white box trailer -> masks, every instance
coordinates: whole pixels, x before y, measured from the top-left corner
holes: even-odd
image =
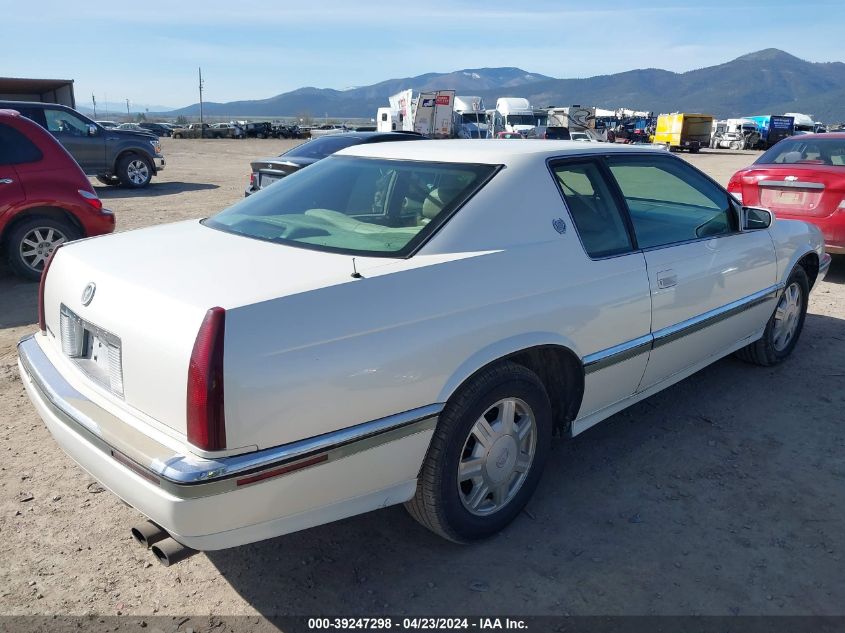
[[[396,131],[414,131],[414,120],[416,105],[416,101],[413,97],[413,89],[406,89],[389,97],[389,104],[396,121]]]
[[[414,114],[413,131],[431,138],[451,138],[453,134],[453,111],[455,90],[442,90],[440,91],[424,92],[419,94]]]
[[[377,121],[376,129],[380,132],[388,132],[401,130],[401,124],[399,116],[399,112],[390,107],[382,107],[377,109],[376,123]]]

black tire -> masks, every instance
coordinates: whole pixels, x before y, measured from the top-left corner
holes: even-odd
[[[419,476],[415,497],[405,504],[410,515],[428,529],[449,540],[461,543],[488,537],[502,530],[519,514],[533,493],[540,479],[548,454],[552,433],[552,416],[550,402],[544,386],[535,373],[516,363],[505,361],[483,370],[464,385],[449,400],[440,417]],[[534,456],[520,485],[514,487],[513,496],[497,509],[482,517],[468,510],[462,497],[458,474],[459,463],[465,456],[473,428],[477,421],[496,404],[506,398],[519,400],[528,407],[535,420],[535,445]],[[495,464],[498,468],[502,454],[507,461],[509,452],[501,451]],[[515,461],[522,450],[518,448],[513,454]],[[489,466],[485,465],[479,472],[488,472]],[[484,500],[490,499],[495,506],[491,493]]]
[[[779,363],[786,359],[792,352],[800,337],[807,311],[809,291],[809,282],[806,272],[802,266],[798,265],[791,273],[784,290],[778,297],[776,307],[767,324],[763,335],[760,339],[737,351],[735,355],[743,361],[762,366],[771,366]],[[794,286],[800,293],[798,312],[793,311],[793,317],[796,321],[794,332],[786,341],[777,341],[778,312],[789,302],[789,293]]]
[[[15,226],[9,235],[6,244],[10,266],[15,273],[24,278],[34,281],[39,280],[46,260],[49,255],[55,248],[55,241],[63,237],[62,243],[81,238],[79,230],[69,222],[49,217],[36,216]],[[45,245],[36,248],[35,256],[38,261],[29,258],[25,255],[30,252],[29,245],[23,245],[24,238],[33,243],[33,233],[39,233],[45,238],[49,236],[51,230],[54,243],[48,247],[45,242],[38,242]]]
[[[175,138],[179,139],[183,138],[182,134],[178,133],[177,134],[173,134],[173,138]]]
[[[99,182],[105,185],[112,186],[116,186],[120,185],[120,180],[115,176],[105,176],[99,175],[95,177]]]
[[[129,188],[141,188],[145,187],[150,183],[154,173],[153,167],[148,158],[139,154],[128,154],[119,159],[116,172],[122,186]]]

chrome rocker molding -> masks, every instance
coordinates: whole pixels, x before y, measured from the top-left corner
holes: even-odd
[[[66,426],[99,450],[145,479],[181,498],[194,498],[218,494],[305,468],[332,461],[433,428],[444,405],[433,404],[288,444],[245,454],[215,459],[175,453],[141,462],[128,455],[125,447],[116,447],[105,440],[100,426],[68,400],[84,401],[88,410],[97,406],[66,382],[48,359],[32,335],[19,341],[18,352],[22,367],[45,406]]]
[[[586,356],[582,360],[586,374],[593,373],[631,358],[699,331],[776,297],[785,286],[782,282],[765,289],[677,324],[663,328],[654,332]]]

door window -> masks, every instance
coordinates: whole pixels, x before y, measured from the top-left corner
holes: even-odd
[[[0,124],[0,165],[11,165],[41,161],[42,155],[40,150],[23,134],[16,129],[4,124]]]
[[[632,242],[620,208],[615,199],[599,165],[593,161],[557,163],[551,167],[557,184],[565,200],[584,248],[590,257],[597,258],[621,254],[632,250]]]
[[[84,137],[88,137],[88,123],[77,116],[64,110],[44,109],[47,127],[50,132],[69,136]]]
[[[737,230],[737,221],[727,193],[697,171],[680,160],[670,158],[634,157],[624,157],[612,156],[607,159],[610,170],[617,182],[629,209],[638,245],[642,249],[732,233]]]

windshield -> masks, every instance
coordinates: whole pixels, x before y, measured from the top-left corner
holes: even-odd
[[[486,121],[486,117],[485,113],[481,112],[465,112],[460,115],[462,123],[475,123],[484,124]]]
[[[403,257],[409,254],[421,243],[495,173],[496,165],[441,163],[334,156],[296,172],[203,222],[211,227],[259,239],[308,248],[350,254]]]
[[[798,138],[782,140],[767,151],[757,160],[754,164],[814,164],[845,167],[845,139],[824,139],[802,140]]]
[[[532,115],[524,114],[522,115],[507,115],[506,120],[507,125],[523,125],[536,126],[536,118]]]
[[[362,143],[363,139],[358,136],[350,135],[331,135],[318,138],[302,144],[282,154],[282,156],[304,158],[322,159],[340,150],[350,146]]]

